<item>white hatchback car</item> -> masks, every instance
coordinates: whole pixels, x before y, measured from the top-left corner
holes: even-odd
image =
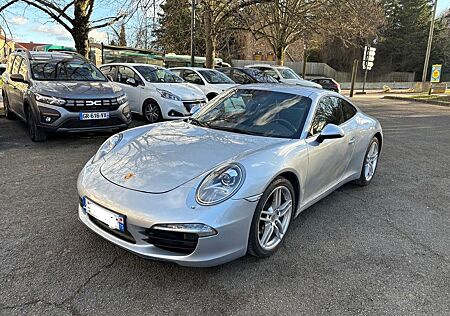
[[[128,97],[130,107],[132,112],[142,115],[148,122],[153,123],[166,119],[178,119],[184,117],[189,116],[191,109],[195,106],[202,106],[206,104],[207,100],[205,94],[199,89],[195,85],[189,84],[172,72],[164,68],[157,66],[145,64],[121,63],[113,63],[103,65],[99,67],[102,72],[112,80],[116,82],[124,90]]]
[[[210,101],[212,99],[217,95],[226,90],[237,85],[233,80],[221,72],[213,69],[202,68],[196,67],[178,67],[174,68],[169,69],[189,83],[194,84],[202,90]]]
[[[322,85],[304,79],[293,71],[290,67],[266,64],[256,64],[254,65],[249,65],[245,67],[250,68],[255,68],[260,70],[282,83],[298,85],[309,87],[322,88]]]

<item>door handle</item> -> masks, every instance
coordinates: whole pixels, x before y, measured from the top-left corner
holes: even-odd
[[[352,144],[355,143],[356,140],[355,137],[353,137],[349,140],[348,144]]]

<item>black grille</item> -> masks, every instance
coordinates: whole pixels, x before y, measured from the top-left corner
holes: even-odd
[[[197,106],[201,106],[205,103],[202,101],[187,101],[183,102],[183,104],[187,111],[190,112],[190,111],[194,106],[199,105]]]
[[[195,249],[197,245],[198,241],[198,235],[194,233],[186,233],[162,230],[149,228],[145,230],[144,234],[148,237],[145,241],[159,248],[170,251],[184,254],[188,254],[192,253]]]
[[[110,99],[66,99],[66,103],[64,106],[65,109],[71,112],[90,111],[99,111],[97,110],[111,111],[118,110],[119,104],[116,98],[112,98]]]
[[[125,124],[120,118],[111,117],[113,118],[98,120],[85,120],[73,119],[69,119],[62,124],[59,128],[89,128],[102,127],[115,126]]]

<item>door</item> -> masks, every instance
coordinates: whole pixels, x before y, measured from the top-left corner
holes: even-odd
[[[18,56],[16,56],[13,62],[9,73],[7,87],[7,94],[9,105],[10,108],[16,113],[23,117],[23,111],[21,110],[19,111],[20,107],[23,107],[20,103],[19,83],[11,80],[10,75],[14,74],[18,74],[19,69],[21,61],[22,61],[22,57]]]
[[[142,91],[144,84],[137,73],[129,67],[125,66],[117,66],[117,74],[115,80],[120,87],[124,90],[127,95],[131,111],[137,113],[142,114],[142,104],[141,99]],[[127,79],[131,79],[136,83],[129,82],[131,81]]]
[[[16,87],[15,91],[16,97],[18,101],[17,110],[16,112],[20,115],[24,116],[25,118],[24,105],[24,97],[27,91],[29,83],[19,82],[14,83]],[[28,65],[28,61],[26,58],[22,58],[18,71],[18,73],[22,75],[24,79],[28,81],[29,80],[28,71],[29,67]]]
[[[320,143],[316,141],[316,138],[327,124],[334,124],[340,126],[343,122],[343,117],[339,99],[335,97],[325,96],[320,99],[310,129],[310,135],[306,140],[308,148],[309,160],[308,171],[304,195],[305,202],[308,202],[332,187],[340,181],[347,167],[349,158],[352,152],[352,144],[349,144],[350,136],[346,133],[343,138],[327,139]]]
[[[355,174],[359,174],[361,171],[361,164],[360,157],[355,156],[356,148],[361,145],[360,142],[361,136],[359,126],[356,115],[358,110],[350,103],[342,98],[338,98],[340,103],[343,114],[344,123],[341,124],[341,127],[348,136],[348,142],[352,151],[350,155],[349,153],[347,168],[342,178]]]

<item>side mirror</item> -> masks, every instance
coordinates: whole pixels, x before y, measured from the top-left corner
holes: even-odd
[[[191,116],[192,115],[199,111],[201,108],[199,105],[196,105],[192,107],[190,111]]]
[[[334,124],[327,124],[323,129],[319,135],[316,140],[318,143],[322,143],[325,139],[331,139],[342,138],[345,134],[342,128]]]
[[[11,80],[17,82],[28,83],[28,82],[24,77],[22,74],[11,74],[10,77]]]
[[[126,80],[126,84],[133,86],[137,86],[138,85],[135,79],[133,78],[129,78]]]

